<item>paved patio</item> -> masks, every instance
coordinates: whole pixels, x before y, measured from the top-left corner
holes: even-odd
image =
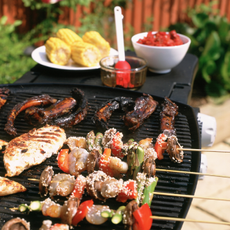
[[[230,201],[207,200],[194,198],[186,219],[191,219],[208,221],[215,222],[230,222]],[[217,129],[216,138],[213,146],[207,149],[226,150],[230,150],[230,133],[229,129],[230,125],[230,99],[223,104],[221,105],[216,105],[209,103],[205,105],[200,107],[201,113],[207,114],[216,118],[217,125]],[[198,196],[203,196],[230,199],[230,178],[225,178],[209,176],[205,176],[204,178],[198,181],[198,183],[195,195]],[[230,176],[230,153],[219,153],[203,152],[207,159],[207,173],[214,174],[222,175],[226,175]],[[182,229],[183,230],[230,230],[230,225],[223,225],[189,222],[184,222]]]

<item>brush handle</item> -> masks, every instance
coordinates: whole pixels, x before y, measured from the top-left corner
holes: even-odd
[[[121,12],[121,7],[117,6],[114,9],[115,20],[116,30],[117,45],[118,49],[119,61],[125,61],[125,57],[124,44],[123,25],[123,21],[122,23],[123,18],[122,11]]]

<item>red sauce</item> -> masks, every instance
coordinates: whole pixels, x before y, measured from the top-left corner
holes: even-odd
[[[173,30],[167,33],[165,32],[158,32],[156,33],[148,32],[147,36],[142,39],[140,39],[136,42],[138,43],[151,46],[173,46],[182,45],[183,43],[180,38],[178,34],[177,34],[175,30]]]

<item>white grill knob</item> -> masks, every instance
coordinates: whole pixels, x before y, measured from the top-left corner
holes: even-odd
[[[198,121],[201,127],[201,146],[204,147],[211,147],[213,144],[215,140],[216,134],[216,121],[215,117],[210,116],[200,113],[198,113]]]

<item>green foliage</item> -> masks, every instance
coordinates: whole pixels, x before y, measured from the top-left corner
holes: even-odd
[[[199,58],[199,67],[197,75],[194,84],[201,85],[205,91],[208,96],[215,97],[221,97],[226,95],[230,93],[230,24],[225,16],[219,16],[218,11],[213,9],[213,5],[217,2],[212,2],[208,5],[202,4],[198,6],[194,9],[188,9],[188,16],[192,23],[178,23],[170,26],[168,30],[174,29],[178,32],[186,35],[191,38],[191,44],[189,50],[189,52],[195,55]]]
[[[0,59],[0,84],[5,84],[12,83],[20,77],[32,67],[36,64],[31,58],[24,55],[23,52],[27,46],[32,45],[29,41],[29,35],[22,40],[15,31],[16,27],[20,25],[22,21],[16,21],[12,24],[7,24],[7,17],[3,16],[0,20],[0,48],[1,52]]]
[[[17,34],[17,27],[21,25],[22,21],[16,21],[12,24],[7,24],[7,19],[4,15],[0,20],[0,47],[1,51],[0,64],[0,84],[12,83],[15,81],[32,68],[36,64],[30,56],[29,57],[24,54],[24,50],[29,46],[31,46],[40,42],[44,43],[48,38],[53,35],[61,28],[69,28],[77,32],[81,37],[86,31],[93,30],[98,31],[104,38],[110,42],[111,46],[116,46],[116,39],[114,19],[114,7],[118,5],[125,8],[128,1],[132,0],[112,0],[109,5],[105,7],[104,5],[104,1],[98,0],[63,0],[54,4],[48,4],[41,1],[33,0],[22,0],[25,7],[29,7],[37,16],[32,29],[25,34]],[[61,24],[58,21],[65,7],[73,9],[76,12],[78,5],[89,7],[91,3],[95,6],[92,13],[85,12],[82,18],[80,19],[82,24],[80,28],[75,28],[74,26]],[[133,29],[130,25],[125,35],[126,37],[131,37]],[[129,38],[128,38],[126,44],[126,48],[132,47]]]

